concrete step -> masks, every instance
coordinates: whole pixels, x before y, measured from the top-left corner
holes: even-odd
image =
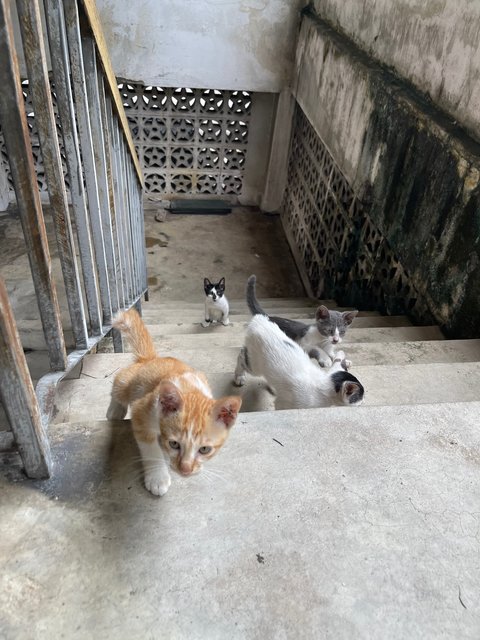
[[[261,306],[267,310],[280,308],[299,307],[311,308],[315,309],[322,304],[328,307],[337,307],[336,301],[332,299],[319,300],[315,300],[308,298],[264,298],[260,300]],[[156,302],[143,302],[141,307],[145,310],[153,309],[157,310],[162,309],[175,309],[204,308],[204,298],[200,298],[193,300],[168,300]],[[230,308],[242,308],[247,309],[247,306],[245,297],[232,299],[227,295]]]
[[[137,449],[128,422],[86,421],[50,429],[56,470],[52,480],[41,483],[1,481],[0,491],[4,497],[15,492],[0,523],[0,534],[5,557],[1,572],[8,585],[37,574],[40,562],[44,584],[54,584],[66,605],[62,607],[46,588],[37,588],[34,601],[25,597],[19,615],[12,614],[12,606],[5,611],[6,629],[23,630],[41,623],[50,637],[74,627],[64,621],[78,620],[78,601],[98,606],[98,593],[108,593],[99,610],[100,630],[109,639],[120,603],[131,602],[142,621],[125,615],[119,637],[138,638],[161,622],[164,637],[191,638],[193,619],[197,638],[317,638],[322,635],[334,638],[478,638],[477,594],[480,577],[480,564],[477,544],[480,486],[478,436],[479,402],[436,405],[344,408],[243,414],[239,419],[223,449],[195,477],[184,479],[173,473],[171,487],[165,497],[156,499],[144,489]],[[192,557],[192,538],[200,555]],[[213,606],[206,612],[205,593]],[[91,573],[100,562],[102,571]],[[384,610],[389,616],[373,615]]]
[[[152,335],[206,334],[211,333],[227,334],[234,333],[244,333],[249,321],[239,322],[235,319],[231,320],[230,324],[226,327],[221,324],[214,324],[207,328],[202,327],[201,322],[183,322],[163,324],[148,324],[147,326]],[[410,320],[405,316],[363,316],[355,319],[354,324],[352,328],[391,327],[412,326]],[[303,320],[310,325],[314,320],[305,318]]]
[[[453,340],[402,342],[356,343],[344,344],[345,350],[353,362],[354,370],[359,366],[393,364],[391,365],[470,362],[480,362],[480,339],[478,340]],[[159,351],[159,355],[176,357],[199,369],[209,373],[234,372],[239,349],[238,347],[224,347],[215,350],[201,349],[170,351]],[[119,354],[101,353],[86,356],[82,363],[72,372],[70,377],[79,376],[81,372],[96,378],[107,377],[115,371],[133,362],[133,356],[129,353]]]
[[[161,327],[150,327],[153,333],[154,340],[159,350],[168,351],[190,349],[208,349],[212,351],[219,347],[240,347],[243,343],[243,333],[236,331],[221,333],[213,330],[205,329],[205,333],[200,333],[196,335],[165,335],[156,331],[161,331]],[[378,327],[359,329],[352,328],[348,330],[347,336],[342,344],[343,351],[349,350],[350,344],[358,342],[366,343],[441,340],[443,336],[439,328],[435,326],[418,327],[408,326],[406,327]]]
[[[351,371],[361,382],[365,389],[364,405],[397,405],[476,401],[480,384],[480,363],[398,365],[354,366]],[[110,399],[110,394],[115,372],[105,377],[96,379],[82,375],[79,379],[62,381],[57,388],[55,422],[78,421],[84,419],[104,419]],[[261,379],[249,376],[246,385],[240,388],[233,386],[232,373],[207,373],[214,397],[235,394],[243,397],[242,413],[254,411],[266,411],[274,409],[274,398],[267,390],[265,382]]]
[[[180,322],[201,322],[204,318],[204,308],[194,310],[161,310],[153,312],[150,311],[143,314],[144,321],[148,324],[159,324],[164,323],[168,324]],[[291,309],[281,309],[274,315],[295,319],[306,318],[313,322],[315,315],[315,309],[301,308]],[[229,315],[230,322],[245,322],[250,320],[252,316],[246,309],[244,310],[232,311]]]

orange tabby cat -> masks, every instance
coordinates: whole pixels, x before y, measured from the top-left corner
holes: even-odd
[[[132,309],[118,315],[113,325],[126,335],[136,357],[136,362],[117,373],[113,384],[111,402],[107,412],[107,419],[123,419],[130,404],[133,431],[141,454],[145,476],[145,487],[155,495],[165,495],[171,483],[168,465],[183,476],[188,476],[200,470],[203,462],[214,456],[224,443],[241,407],[241,398],[237,395],[214,400],[205,375],[177,359],[157,356],[152,339],[138,313]]]

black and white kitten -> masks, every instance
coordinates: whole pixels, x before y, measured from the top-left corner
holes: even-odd
[[[220,322],[225,326],[229,324],[229,306],[227,298],[224,294],[225,290],[225,279],[223,276],[218,283],[211,283],[208,278],[204,278],[205,302],[205,319],[202,323],[202,327],[208,327],[215,321]]]
[[[245,340],[245,346],[240,350],[234,376],[234,385],[241,386],[245,383],[247,374],[264,377],[276,397],[275,402],[275,409],[301,409],[339,405],[355,406],[361,404],[364,398],[364,388],[357,378],[345,370],[344,353],[340,350],[328,371],[322,369],[310,359],[304,350],[264,315],[255,315],[248,325]]]
[[[260,306],[255,294],[256,276],[252,275],[248,280],[246,300],[251,313],[264,315],[280,327],[283,332],[302,347],[311,358],[315,358],[322,367],[330,367],[336,358],[336,346],[341,343],[347,329],[357,315],[357,310],[341,312],[327,309],[324,305],[319,306],[315,315],[315,322],[311,325],[294,320],[268,315]],[[346,366],[350,368],[351,362],[346,360]]]

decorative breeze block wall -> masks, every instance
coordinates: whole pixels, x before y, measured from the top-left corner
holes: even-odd
[[[180,195],[211,196],[239,196],[242,190],[244,166],[249,138],[249,124],[252,106],[252,94],[245,91],[224,91],[210,89],[164,88],[126,82],[119,86],[138,155],[144,172],[146,194],[155,197],[168,197]]]
[[[392,314],[410,313],[419,322],[429,323],[433,321],[427,306],[413,286],[408,274],[378,228],[373,223],[368,214],[368,204],[359,200],[325,146],[297,103],[294,119],[293,131],[289,155],[288,177],[282,210],[282,220],[315,295],[320,298],[335,298],[339,304],[377,310]]]

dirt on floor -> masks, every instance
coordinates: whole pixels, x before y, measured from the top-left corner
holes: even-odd
[[[168,213],[164,222],[156,222],[154,209],[145,212],[145,229],[148,265],[148,279],[150,298],[155,301],[168,300],[186,300],[199,303],[204,300],[203,283],[204,276],[215,282],[222,277],[226,277],[226,296],[233,299],[244,297],[247,278],[254,272],[257,276],[257,288],[259,297],[296,297],[305,295],[295,264],[285,237],[279,216],[266,215],[254,208],[237,207],[228,215],[189,215]]]

